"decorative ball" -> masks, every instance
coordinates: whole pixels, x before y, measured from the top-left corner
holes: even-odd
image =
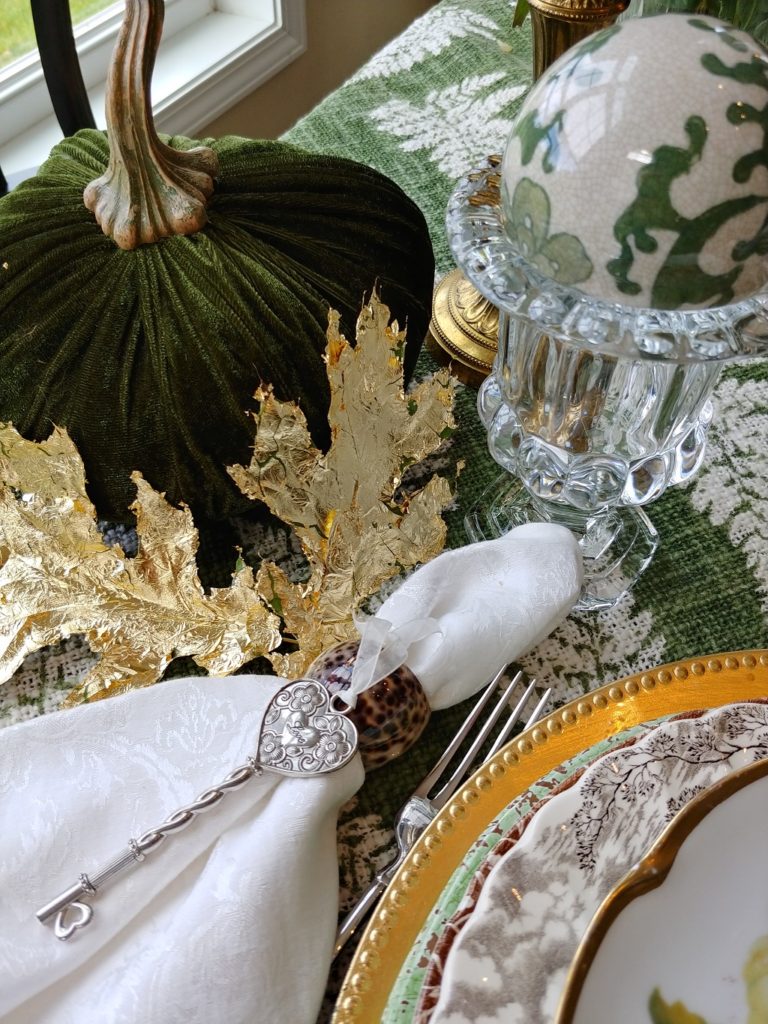
[[[200,516],[219,517],[250,505],[227,475],[226,466],[249,461],[254,435],[254,393],[261,383],[272,383],[278,398],[299,402],[316,444],[326,448],[330,440],[327,416],[330,394],[324,363],[329,307],[339,310],[345,335],[353,342],[359,308],[375,286],[408,336],[404,359],[406,378],[412,372],[429,319],[434,266],[427,226],[419,209],[394,182],[371,168],[349,160],[305,152],[289,144],[232,137],[205,141],[218,157],[219,171],[204,228],[125,251],[106,236],[82,200],[85,187],[106,169],[110,151],[105,134],[88,129],[58,144],[36,175],[0,200],[0,421],[11,421],[29,439],[47,438],[53,424],[67,428],[84,459],[90,496],[102,516],[123,520],[136,493],[129,474],[137,469],[173,502],[186,501]],[[178,136],[167,141],[174,150],[189,150],[195,143]]]
[[[750,36],[710,17],[670,14],[646,18],[633,18],[594,34],[564,54],[533,87],[516,119],[502,164],[502,200],[507,233],[526,258],[548,277],[606,301],[659,309],[715,307],[753,294],[766,286],[768,239],[768,54]]]
[[[408,750],[420,737],[429,720],[431,708],[426,695],[417,678],[407,666],[403,665],[358,696],[355,707],[347,712],[358,729],[360,750],[366,770],[379,767]],[[332,647],[316,659],[309,668],[307,676],[324,684],[332,695],[349,689],[354,664],[360,644],[355,640]]]

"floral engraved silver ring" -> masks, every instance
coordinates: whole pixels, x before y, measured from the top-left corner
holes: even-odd
[[[313,680],[300,680],[279,691],[269,706],[263,722],[258,751],[258,761],[264,768],[284,774],[317,775],[336,769],[347,763],[354,753],[357,745],[357,732],[351,720],[341,713],[331,710],[333,698],[329,699],[328,691],[319,683]]]

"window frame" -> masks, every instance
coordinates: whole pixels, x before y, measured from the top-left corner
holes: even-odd
[[[152,96],[157,130],[193,136],[306,50],[306,0],[167,0],[164,29],[153,77]],[[38,165],[61,135],[51,107],[37,50],[0,71],[0,165],[9,177]],[[109,62],[122,19],[122,11],[110,8],[84,21],[75,31],[82,72],[97,124],[104,128],[104,86]]]

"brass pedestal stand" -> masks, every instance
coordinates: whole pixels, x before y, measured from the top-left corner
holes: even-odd
[[[449,363],[456,376],[467,384],[478,386],[491,371],[497,348],[499,314],[497,309],[474,288],[460,270],[450,272],[438,285],[433,295],[433,309],[427,346],[439,361]]]
[[[609,26],[628,8],[630,0],[528,0],[532,25],[533,41],[533,74],[535,80],[560,56],[568,49],[595,31]]]
[[[427,347],[442,362],[451,365],[453,371],[462,381],[478,386],[491,370],[497,349],[498,312],[468,281],[459,270],[454,270],[439,283],[433,297],[433,308]],[[555,60],[570,47],[593,32],[611,24],[629,6],[629,0],[529,0],[533,37],[533,63],[534,81]]]

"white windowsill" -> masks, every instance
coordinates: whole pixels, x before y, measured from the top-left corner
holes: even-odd
[[[247,16],[216,11],[205,16],[161,43],[152,81],[152,95],[156,127],[161,132],[194,137],[202,128],[300,55],[306,48],[305,0],[283,0],[272,5],[272,16]],[[22,132],[0,149],[0,166],[12,185],[25,172],[38,166],[62,135],[55,117],[51,115]],[[88,89],[92,108],[99,127],[104,127],[104,86]]]

